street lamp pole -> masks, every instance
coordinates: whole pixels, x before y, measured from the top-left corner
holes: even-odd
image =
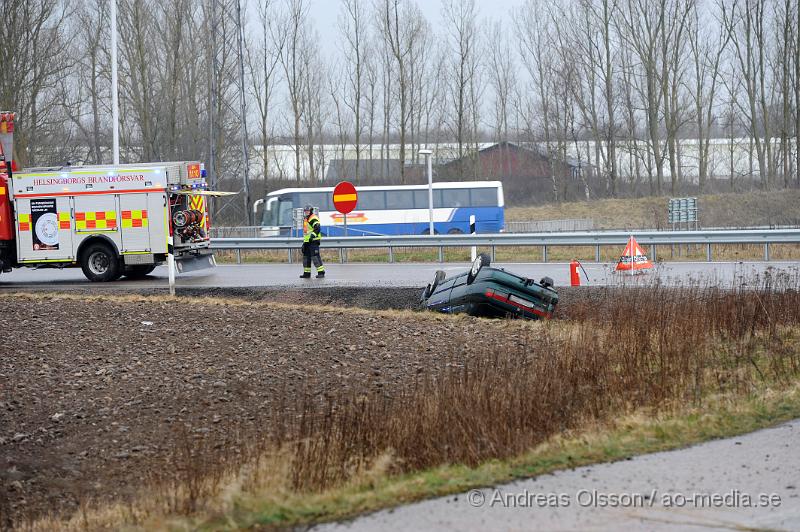
[[[432,172],[432,150],[428,149],[421,149],[418,153],[425,156],[427,165],[428,185],[429,216],[429,234],[434,235],[433,206]]]
[[[117,0],[112,0],[110,16],[111,20],[111,81],[112,103],[112,139],[113,165],[119,165],[119,114],[118,91],[117,43]]]

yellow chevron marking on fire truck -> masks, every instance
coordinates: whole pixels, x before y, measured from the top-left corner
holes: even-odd
[[[75,219],[76,231],[80,232],[85,231],[93,231],[97,230],[102,231],[115,231],[117,228],[116,211],[76,212]]]
[[[205,227],[206,216],[205,205],[205,200],[203,196],[195,195],[190,197],[190,209],[201,211],[202,215],[200,222],[200,227]]]
[[[148,215],[147,210],[131,210],[122,212],[122,228],[127,229],[131,228],[148,227]]]
[[[19,231],[23,232],[31,230],[30,221],[30,214],[24,213],[18,213],[18,223]]]

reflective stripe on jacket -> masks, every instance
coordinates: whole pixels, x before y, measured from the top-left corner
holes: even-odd
[[[312,214],[306,221],[308,225],[309,230],[304,235],[303,242],[319,243],[321,240],[321,226],[319,218],[316,214]]]

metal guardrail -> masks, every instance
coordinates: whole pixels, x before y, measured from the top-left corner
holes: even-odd
[[[565,219],[561,220],[519,221],[505,222],[505,232],[512,233],[560,232],[583,231],[593,230],[593,219]],[[262,226],[212,226],[209,231],[212,238],[249,237],[254,238],[261,237]],[[352,227],[348,227],[349,236],[380,236],[382,234]],[[343,236],[344,228],[340,226],[327,226],[326,232],[335,232]]]
[[[209,231],[209,233],[212,239],[219,238],[239,238],[243,237],[256,238],[261,236],[261,226],[212,226]]]
[[[518,221],[505,221],[505,230],[509,233],[526,233],[549,232],[562,232],[589,231],[594,228],[594,219],[563,219],[561,220]]]
[[[443,261],[443,247],[491,247],[493,260],[496,246],[541,246],[543,250],[543,261],[547,262],[547,248],[551,246],[595,246],[596,261],[600,262],[600,246],[625,245],[632,234],[641,245],[651,246],[650,257],[656,260],[656,246],[683,244],[706,245],[709,263],[713,258],[711,246],[722,244],[764,244],[764,260],[769,260],[769,244],[800,244],[800,229],[777,230],[674,231],[673,231],[654,231],[632,232],[615,231],[603,232],[541,233],[510,233],[463,235],[415,235],[347,237],[324,237],[323,242],[324,248],[344,250],[348,249],[389,248],[389,262],[393,262],[393,249],[418,247],[439,248],[439,260]],[[301,248],[301,238],[274,237],[266,238],[212,238],[212,248],[219,250],[234,250],[239,255],[242,250],[289,250],[289,257],[291,262],[291,250]]]

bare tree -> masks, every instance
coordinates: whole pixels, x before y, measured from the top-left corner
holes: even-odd
[[[344,103],[350,110],[353,116],[353,136],[356,159],[354,177],[357,183],[360,177],[360,165],[362,146],[362,136],[364,127],[362,113],[365,91],[367,62],[366,57],[368,49],[367,39],[368,21],[362,0],[344,0],[339,17],[339,28],[344,41],[344,52],[348,82],[346,89],[341,92]],[[337,94],[332,94],[333,101],[337,107],[337,116],[339,106]]]
[[[414,43],[422,29],[422,21],[424,20],[417,6],[405,0],[376,0],[376,9],[381,35],[388,48],[388,55],[391,59],[397,76],[397,94],[399,101],[399,115],[398,119],[399,135],[400,182],[405,183],[406,142],[408,133],[410,86],[409,80],[411,55],[414,47]]]
[[[198,154],[206,154],[211,178],[210,183],[215,189],[237,191],[241,189],[242,156],[237,141],[241,141],[241,123],[236,103],[239,99],[237,43],[239,36],[236,17],[236,0],[203,0],[199,6],[200,12],[188,19],[190,25],[186,33],[191,36],[202,34],[208,36],[201,47],[194,46],[186,47],[187,53],[185,68],[187,97],[183,107],[186,143],[183,149],[184,157],[194,158]],[[214,219],[240,222],[248,214],[242,211],[243,205],[239,195],[210,202]],[[205,134],[201,132],[201,124],[207,125]]]
[[[462,161],[465,154],[465,144],[470,140],[473,120],[471,114],[476,111],[472,109],[470,95],[470,87],[476,72],[477,59],[476,54],[477,31],[476,24],[477,13],[474,0],[443,0],[442,7],[442,13],[445,20],[451,57],[448,71],[449,87],[448,91],[452,115],[451,133],[457,144],[457,156]]]
[[[325,166],[324,151],[320,149],[315,152],[315,145],[322,140],[323,126],[327,118],[325,106],[324,87],[328,75],[321,59],[318,45],[319,39],[314,35],[307,38],[301,54],[302,61],[300,71],[304,78],[302,85],[304,92],[302,96],[302,105],[306,108],[302,113],[302,122],[306,133],[305,140],[310,180],[314,184],[323,178],[322,172]]]
[[[378,104],[379,69],[374,54],[369,54],[365,57],[364,72],[365,81],[366,85],[364,95],[364,100],[367,125],[366,124],[368,147],[368,158],[370,161],[374,158],[373,149],[375,141],[376,116]]]
[[[551,125],[554,102],[553,88],[551,81],[554,70],[555,51],[552,46],[552,37],[549,26],[550,17],[541,15],[548,12],[548,8],[542,1],[528,0],[514,17],[516,33],[519,43],[521,60],[526,69],[538,99],[536,116],[540,116],[540,125],[544,142],[544,149],[550,169],[553,201],[560,202],[558,179],[549,150],[554,137]],[[528,130],[533,134],[534,120],[529,120]]]
[[[617,166],[617,98],[614,79],[617,75],[617,64],[614,28],[612,22],[617,10],[617,0],[600,0],[599,3],[591,0],[581,0],[575,7],[576,13],[572,15],[574,31],[569,47],[571,63],[579,65],[583,74],[575,77],[575,101],[581,113],[583,122],[594,138],[595,161],[602,161],[608,194],[615,198],[617,194],[618,171]]]
[[[261,147],[261,159],[262,173],[265,180],[270,177],[270,160],[268,152],[268,148],[274,130],[271,111],[274,104],[273,99],[279,75],[277,68],[279,63],[283,45],[283,41],[274,41],[273,37],[282,36],[280,32],[274,30],[273,25],[276,18],[273,0],[262,0],[257,7],[259,27],[258,39],[252,43],[247,55],[248,61],[248,69],[251,83],[250,92],[256,106],[258,121],[258,129]]]
[[[277,41],[284,43],[280,56],[280,60],[283,70],[287,96],[291,109],[292,126],[295,157],[295,179],[299,182],[301,174],[301,145],[303,141],[301,130],[304,114],[308,107],[305,99],[309,92],[305,85],[307,78],[303,70],[306,59],[304,53],[308,44],[306,19],[308,10],[307,0],[285,0],[287,9],[278,23],[274,27],[277,34],[273,38]]]
[[[101,109],[108,98],[108,84],[104,82],[108,76],[108,50],[106,46],[106,32],[108,12],[108,0],[93,0],[77,8],[75,22],[79,30],[78,36],[72,43],[74,56],[79,58],[73,75],[75,91],[74,105],[64,104],[66,111],[79,131],[81,140],[86,143],[87,151],[85,160],[97,164],[102,163],[103,146],[107,144],[101,136]]]
[[[798,1],[784,0],[783,4],[776,4],[775,9],[774,20],[780,21],[779,32],[776,36],[775,58],[777,63],[775,76],[780,80],[781,117],[779,121],[780,127],[780,140],[781,166],[784,187],[788,188],[791,184],[792,164],[791,150],[792,106],[793,101],[792,92],[792,62],[789,58],[797,54],[794,43],[794,34],[798,28]]]
[[[489,56],[490,66],[488,70],[490,82],[494,96],[494,124],[495,128],[494,135],[497,142],[501,143],[503,166],[503,172],[506,176],[510,174],[511,170],[510,150],[508,144],[509,138],[509,121],[513,95],[516,88],[516,65],[507,33],[505,32],[501,22],[497,20],[492,26],[490,40],[491,44]]]
[[[421,139],[424,135],[420,130],[423,119],[422,115],[425,105],[424,99],[427,92],[427,87],[432,81],[428,71],[428,64],[430,60],[430,51],[433,47],[432,36],[428,23],[424,18],[420,18],[420,30],[412,44],[413,50],[410,56],[409,67],[409,123],[410,141],[412,152],[412,159],[415,164],[419,163],[419,151]]]
[[[681,173],[681,168],[679,158],[679,145],[678,134],[681,127],[686,122],[686,113],[680,97],[682,89],[685,83],[686,55],[686,39],[687,23],[690,19],[689,14],[693,5],[693,0],[674,0],[665,4],[664,27],[660,34],[661,60],[661,69],[660,82],[663,95],[662,99],[664,106],[664,120],[666,136],[666,147],[669,160],[670,170],[671,194],[677,194],[678,183]]]
[[[660,47],[665,29],[667,12],[667,2],[672,0],[625,0],[615,20],[617,31],[626,46],[630,48],[640,65],[643,85],[637,84],[636,88],[642,93],[645,113],[650,151],[648,161],[652,158],[652,163],[655,167],[656,175],[655,193],[662,194],[664,175],[663,163],[664,157],[661,145],[660,116],[664,94],[662,87],[665,66],[661,60]]]
[[[688,38],[694,70],[694,84],[691,93],[695,109],[695,122],[697,129],[698,157],[698,185],[701,192],[706,191],[706,183],[708,178],[710,138],[714,117],[715,101],[720,80],[720,72],[723,55],[731,34],[720,27],[718,32],[710,32],[701,19],[699,11],[695,7],[689,20],[690,26],[688,33]]]
[[[723,21],[726,31],[731,32],[734,59],[742,75],[746,99],[746,104],[737,103],[737,107],[747,118],[750,137],[755,148],[762,188],[770,188],[772,172],[772,149],[771,140],[772,128],[767,99],[767,68],[766,33],[768,25],[765,2],[758,0],[734,0],[729,7],[723,4]]]
[[[156,5],[149,0],[131,0],[120,3],[119,9],[120,59],[119,80],[121,119],[123,125],[120,129],[121,138],[131,151],[136,149],[130,133],[136,131],[139,135],[138,157],[148,161],[159,160],[159,150],[160,146],[156,121],[160,118],[158,106],[159,77],[164,70],[162,50],[153,44],[160,40],[153,15],[157,10]]]
[[[0,61],[8,75],[0,77],[0,104],[2,108],[16,111],[18,115],[18,126],[15,137],[15,157],[22,165],[37,164],[41,155],[46,155],[48,137],[65,135],[63,124],[68,120],[59,104],[62,99],[60,92],[75,60],[67,54],[65,31],[68,27],[71,13],[68,9],[68,3],[57,0],[5,0],[3,4],[3,23],[0,27],[0,35],[3,45],[0,49]]]
[[[639,131],[639,117],[637,111],[641,106],[638,102],[633,80],[637,72],[632,56],[633,52],[629,49],[622,47],[620,51],[620,71],[622,79],[622,86],[623,116],[626,128],[628,160],[629,160],[628,173],[631,177],[631,183],[632,193],[636,190],[642,175],[642,164],[645,163],[648,167],[648,182],[650,194],[654,193],[655,187],[652,172],[649,168],[650,159],[649,152],[643,154],[640,146]]]
[[[794,59],[794,78],[793,82],[794,102],[794,136],[795,166],[796,184],[800,187],[800,22],[797,21],[800,16],[800,5],[795,2],[791,15],[794,22],[793,26],[794,38],[794,47],[792,55]]]
[[[337,174],[343,177],[345,173],[345,154],[347,153],[348,133],[350,131],[349,116],[345,115],[343,100],[339,95],[346,94],[346,89],[342,86],[347,83],[341,75],[337,74],[343,69],[339,64],[335,64],[329,72],[327,83],[330,97],[333,105],[333,111],[338,145],[336,149],[339,151],[339,166],[337,170]],[[356,175],[358,175],[358,167],[359,159],[356,159]]]

